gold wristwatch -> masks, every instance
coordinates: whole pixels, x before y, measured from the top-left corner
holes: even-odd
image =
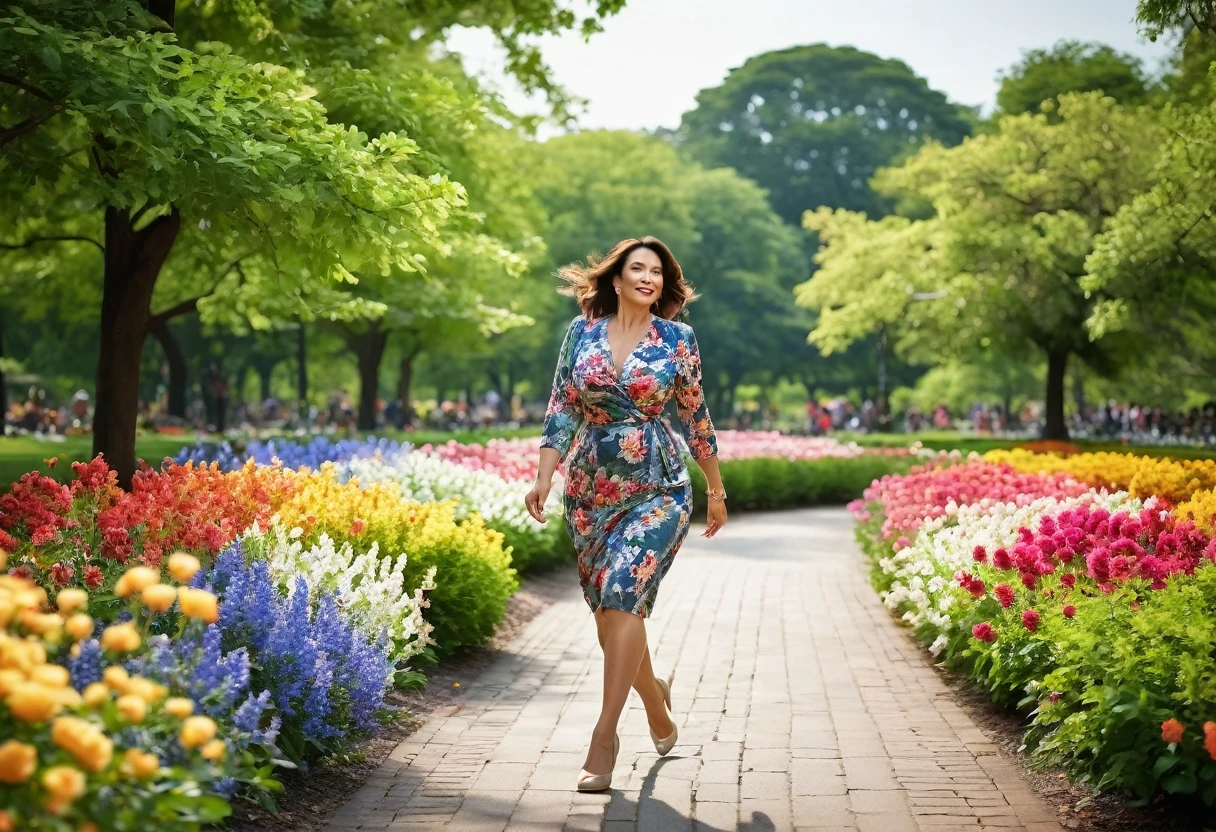
[[[727,496],[724,488],[715,489],[707,488],[705,493],[712,499],[719,500],[726,500]]]

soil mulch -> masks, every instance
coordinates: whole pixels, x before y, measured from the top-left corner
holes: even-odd
[[[278,775],[285,787],[284,793],[277,796],[279,814],[273,815],[256,806],[243,802],[236,803],[225,828],[239,832],[312,832],[323,828],[336,810],[351,797],[397,746],[435,713],[459,708],[468,682],[473,680],[524,628],[530,621],[555,602],[570,595],[571,587],[578,585],[577,576],[572,566],[525,579],[516,593],[509,599],[504,619],[487,645],[469,649],[427,670],[427,684],[422,691],[407,693],[393,691],[387,699],[403,715],[343,756],[319,762],[306,772],[284,770]]]
[[[1058,770],[1040,770],[1029,767],[1029,755],[1020,749],[1026,723],[1022,717],[999,706],[961,677],[938,665],[932,666],[951,688],[960,704],[1005,757],[1018,763],[1028,783],[1050,809],[1055,809],[1062,828],[1082,832],[1210,832],[1216,825],[1216,818],[1197,801],[1192,804],[1176,799],[1159,799],[1145,806],[1130,806],[1128,798],[1114,793],[1096,793],[1084,784],[1071,784],[1064,773]],[[932,665],[932,658],[922,652],[923,658]]]

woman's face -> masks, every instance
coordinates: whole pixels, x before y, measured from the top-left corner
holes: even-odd
[[[647,309],[657,302],[662,292],[664,281],[661,260],[655,252],[645,247],[640,247],[631,252],[627,257],[620,276],[613,278],[614,285],[620,289],[619,297],[622,304]]]

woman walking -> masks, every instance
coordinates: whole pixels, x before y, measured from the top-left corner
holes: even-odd
[[[692,328],[672,319],[696,296],[669,249],[656,238],[620,241],[604,258],[589,258],[589,266],[570,265],[559,272],[568,285],[561,292],[576,297],[582,311],[567,328],[559,356],[542,437],[538,478],[525,500],[529,513],[541,522],[555,467],[565,459],[564,517],[577,553],[584,597],[593,611],[604,659],[604,686],[601,713],[576,787],[582,792],[609,789],[619,747],[617,724],[631,687],[641,696],[657,752],[665,756],[678,739],[669,684],[654,675],[644,621],[652,610],[659,587],[688,531],[692,506],[692,483],[662,408],[673,396],[689,449],[706,476],[709,498],[706,537],[712,537],[727,522],[725,495],[717,463],[717,440],[702,390],[700,357]]]

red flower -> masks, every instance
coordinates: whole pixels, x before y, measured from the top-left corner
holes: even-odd
[[[99,567],[92,565],[86,565],[84,568],[84,580],[86,585],[90,588],[98,588],[103,582],[103,574]]]
[[[1063,607],[1062,612],[1065,618],[1070,619],[1074,617],[1076,613],[1076,608],[1073,604],[1068,604]]]
[[[66,586],[71,580],[75,574],[75,570],[72,566],[61,563],[57,563],[52,566],[50,571],[51,577],[55,585],[59,587]]]
[[[1007,551],[1003,548],[997,548],[993,554],[993,564],[996,568],[1003,569],[1010,569],[1013,563]]]
[[[1216,761],[1216,722],[1206,721],[1203,727],[1205,735],[1205,739],[1204,746],[1212,759]]]
[[[1013,604],[1015,596],[1013,588],[1006,584],[997,584],[994,590],[995,596],[1003,608],[1008,608]]]
[[[11,569],[9,574],[14,577],[21,578],[27,580],[33,580],[34,576],[33,570],[27,565],[24,564],[15,568]]]
[[[1185,726],[1173,717],[1163,723],[1161,727],[1162,731],[1162,738],[1165,742],[1175,744],[1181,742]]]
[[[360,534],[365,530],[367,525],[365,521],[359,518],[355,518],[351,524],[349,533],[353,536],[356,536]]]
[[[987,553],[985,549],[982,545],[976,545],[973,551],[973,557],[974,561],[981,564],[987,562]]]
[[[1049,696],[1050,701],[1053,703],[1057,703],[1061,698],[1061,694],[1057,692],[1052,692]]]
[[[631,400],[635,402],[643,402],[649,399],[658,389],[658,380],[652,375],[640,375],[634,377],[627,386],[627,392]]]
[[[1022,571],[1020,577],[1021,577],[1021,581],[1026,588],[1032,590],[1037,586],[1038,576],[1036,573],[1028,571]]]
[[[973,626],[972,631],[973,636],[977,639],[989,643],[993,642],[997,639],[997,635],[995,631],[988,622],[983,622]]]
[[[1023,612],[1022,617],[1022,623],[1026,630],[1033,632],[1037,631],[1040,619],[1039,613],[1031,608]]]
[[[1076,583],[1076,576],[1071,573],[1066,573],[1061,576],[1061,584],[1067,588],[1073,588]]]

